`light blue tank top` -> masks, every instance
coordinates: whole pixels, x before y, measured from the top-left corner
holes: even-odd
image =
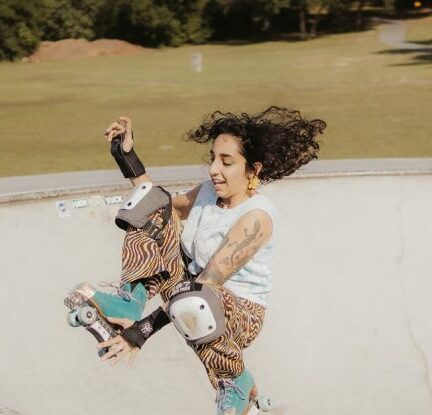
[[[267,213],[273,221],[273,230],[275,227],[276,209],[269,199],[261,194],[257,194],[231,209],[223,209],[217,206],[216,202],[218,197],[211,181],[206,181],[202,185],[183,229],[181,240],[183,250],[192,261],[189,265],[189,271],[193,274],[199,274],[205,267],[211,257],[218,247],[225,236],[237,220],[246,213],[252,210],[259,209]],[[236,295],[267,307],[268,297],[272,287],[272,254],[274,242],[273,235],[256,253],[245,266],[232,275],[224,285]]]

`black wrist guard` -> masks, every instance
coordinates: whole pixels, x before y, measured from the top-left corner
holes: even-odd
[[[131,327],[124,330],[121,335],[127,342],[133,346],[141,348],[148,338],[158,331],[170,322],[169,318],[162,307],[160,307],[142,320],[135,322]]]
[[[146,171],[144,166],[138,157],[133,148],[129,152],[125,152],[122,147],[122,144],[124,137],[123,133],[121,135],[115,138],[111,142],[111,153],[118,165],[125,178],[139,177],[139,176],[143,175]]]

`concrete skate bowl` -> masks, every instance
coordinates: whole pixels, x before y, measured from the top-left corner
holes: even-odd
[[[274,288],[263,332],[245,354],[246,363],[254,374],[261,393],[271,396],[281,413],[296,415],[382,415],[431,414],[432,394],[430,367],[432,359],[432,287],[430,259],[432,242],[432,159],[317,161],[290,178],[261,188],[279,208],[274,269]],[[0,179],[1,295],[0,413],[30,415],[168,414],[215,414],[214,395],[199,361],[172,327],[168,326],[145,344],[133,369],[128,370],[123,362],[113,368],[98,359],[95,339],[80,329],[73,329],[66,324],[63,298],[71,287],[84,280],[94,284],[118,279],[123,232],[112,223],[121,199],[131,186],[114,171],[101,171]],[[149,169],[154,180],[173,191],[189,188],[207,176],[203,168]]]

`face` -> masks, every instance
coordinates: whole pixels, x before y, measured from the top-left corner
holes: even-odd
[[[242,195],[246,194],[249,181],[251,174],[246,172],[246,160],[240,152],[239,142],[238,138],[228,134],[221,134],[216,139],[213,144],[210,154],[211,160],[209,171],[217,195],[223,199]]]

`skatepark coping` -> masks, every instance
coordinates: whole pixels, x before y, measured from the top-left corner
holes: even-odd
[[[85,171],[10,177],[0,178],[0,203],[4,203],[48,198],[85,193],[89,194],[100,192],[124,191],[131,187],[129,180],[123,178],[119,170],[99,170],[97,171]],[[419,175],[432,173],[432,158],[423,158],[401,159],[362,159],[320,160],[314,161],[305,166],[289,177],[289,179],[302,179],[323,177],[403,175]],[[190,187],[208,178],[208,167],[204,165],[190,165],[184,166],[150,167],[146,170],[155,182],[172,190],[178,190]]]

